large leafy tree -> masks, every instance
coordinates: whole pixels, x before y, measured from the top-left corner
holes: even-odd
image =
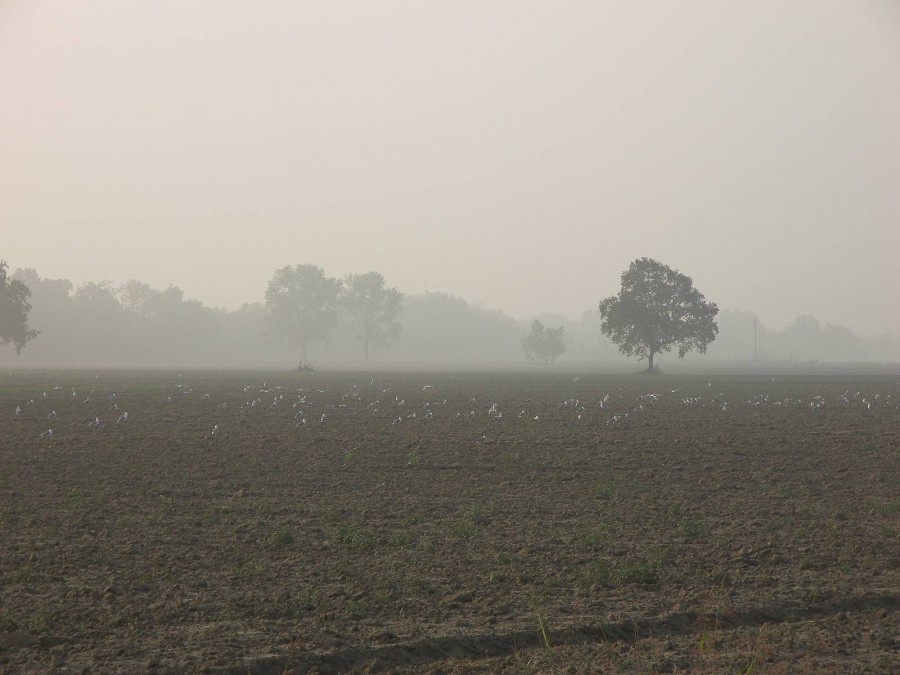
[[[38,333],[28,327],[27,321],[31,306],[28,300],[31,294],[30,289],[21,281],[14,279],[9,279],[7,274],[8,266],[5,261],[0,261],[0,345],[13,343],[18,354],[25,345],[27,341],[36,337]]]
[[[394,288],[386,287],[384,277],[375,271],[363,274],[350,274],[345,278],[341,296],[341,307],[352,317],[355,335],[362,347],[364,360],[367,361],[372,350],[386,347],[399,337],[400,331],[399,317],[402,312],[402,294]]]
[[[529,333],[522,341],[522,347],[526,357],[529,361],[541,363],[552,363],[566,351],[564,339],[564,327],[552,328],[545,327],[541,321],[535,319],[532,323]]]
[[[622,274],[620,294],[603,299],[599,305],[602,322],[601,331],[616,343],[623,354],[648,359],[650,372],[654,369],[654,356],[677,347],[679,359],[694,348],[704,354],[707,346],[717,337],[718,329],[715,319],[718,309],[715,303],[707,302],[703,294],[693,287],[692,279],[650,258],[641,258],[632,262],[628,270]]]
[[[294,341],[300,346],[303,362],[307,361],[308,347],[312,342],[327,342],[337,320],[336,309],[341,286],[339,280],[326,277],[322,269],[313,265],[306,264],[293,267],[287,266],[276,271],[269,283],[266,293],[266,303],[270,310],[269,330],[272,335]]]

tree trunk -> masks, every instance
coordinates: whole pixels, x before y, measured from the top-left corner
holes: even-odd
[[[651,351],[649,354],[649,363],[648,370],[652,372],[654,369],[654,360],[655,352]]]
[[[305,343],[301,343],[301,350],[302,360],[305,365],[307,362],[307,344]]]

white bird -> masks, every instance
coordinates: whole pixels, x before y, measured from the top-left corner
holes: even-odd
[[[15,413],[16,417],[17,416],[21,413],[21,408],[20,406],[16,406]]]
[[[117,423],[123,422],[128,420],[128,412],[126,411],[122,415],[121,414],[117,420]]]
[[[40,437],[46,437],[53,438],[53,431],[51,427],[48,431],[42,433]]]
[[[212,430],[210,434],[210,435],[214,435],[218,433],[219,433],[220,429],[218,425],[216,424]]]
[[[89,422],[88,426],[90,427],[97,426],[101,423],[99,417],[96,417],[93,421]]]
[[[55,418],[57,415],[56,411],[54,410],[47,415],[48,420],[50,418]]]

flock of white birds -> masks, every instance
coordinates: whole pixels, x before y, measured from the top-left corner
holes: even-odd
[[[438,418],[461,421],[483,420],[492,423],[512,418],[517,423],[537,424],[543,422],[573,424],[591,424],[603,427],[628,425],[658,407],[704,408],[724,413],[740,408],[791,408],[815,413],[827,407],[836,406],[865,413],[889,410],[900,411],[891,396],[849,389],[828,399],[819,393],[810,398],[792,397],[775,398],[764,392],[739,400],[714,390],[711,382],[697,391],[688,391],[688,387],[666,388],[634,396],[623,395],[621,388],[612,393],[596,393],[579,384],[579,396],[553,402],[533,396],[515,405],[507,402],[505,410],[499,401],[478,401],[473,397],[456,400],[441,395],[439,388],[428,383],[402,393],[379,385],[373,379],[365,385],[353,384],[345,391],[333,393],[324,389],[295,388],[268,384],[246,384],[229,396],[218,390],[216,394],[196,393],[191,385],[176,382],[158,403],[164,409],[178,409],[182,400],[198,401],[206,410],[204,417],[218,418],[204,435],[212,437],[227,433],[232,414],[252,418],[262,411],[273,413],[264,416],[265,423],[288,422],[300,430],[362,417],[393,426],[420,424]],[[108,425],[129,425],[141,418],[143,411],[132,406],[147,403],[146,394],[132,396],[113,392],[96,395],[94,389],[80,392],[58,385],[16,405],[13,415],[33,428],[40,438],[55,439],[63,433],[96,432]],[[487,436],[479,435],[475,442],[482,442]],[[572,377],[573,389],[580,378]],[[215,402],[214,395],[226,399]]]

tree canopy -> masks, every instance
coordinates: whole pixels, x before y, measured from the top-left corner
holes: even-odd
[[[9,279],[7,274],[8,264],[0,259],[0,345],[5,345],[12,342],[18,354],[28,341],[36,337],[37,331],[30,329],[27,322],[31,306],[28,299],[32,293],[27,285],[21,281],[14,279]]]
[[[327,342],[337,320],[336,307],[341,286],[339,280],[326,277],[323,269],[309,264],[293,266],[287,266],[276,271],[269,283],[266,293],[266,303],[270,310],[269,329],[271,335],[295,341],[300,346],[303,362],[307,361],[308,346],[314,342]]]
[[[707,302],[703,294],[693,287],[692,279],[651,258],[641,258],[632,262],[628,270],[622,274],[620,294],[603,299],[599,305],[602,322],[601,331],[618,345],[621,352],[629,356],[648,359],[650,372],[654,369],[654,355],[666,352],[677,346],[679,359],[694,348],[703,353],[716,336],[719,330],[715,320],[718,310],[715,303]]]
[[[552,363],[566,351],[564,339],[564,327],[550,328],[545,327],[541,321],[535,319],[532,323],[528,334],[522,341],[522,348],[528,361],[542,363]]]
[[[345,279],[341,295],[341,307],[352,317],[355,335],[362,347],[364,360],[367,361],[372,350],[386,347],[399,337],[400,331],[399,317],[402,312],[402,294],[394,288],[386,287],[384,277],[378,272],[369,272],[364,274],[349,274]]]

